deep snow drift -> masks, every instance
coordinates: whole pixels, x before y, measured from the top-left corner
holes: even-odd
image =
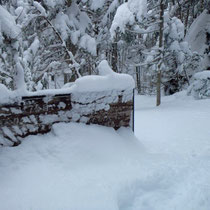
[[[195,100],[182,94],[178,94],[170,97],[164,97],[161,107],[155,108],[155,97],[136,96],[135,133],[138,139],[134,137],[131,130],[123,128],[116,132],[113,129],[94,125],[89,126],[80,124],[59,124],[55,125],[52,132],[46,135],[28,137],[20,146],[13,148],[0,148],[0,210],[109,210],[209,210],[210,202],[210,131],[209,127],[210,121],[210,100]]]

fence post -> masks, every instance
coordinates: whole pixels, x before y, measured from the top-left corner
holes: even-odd
[[[133,100],[133,105],[132,110],[133,108],[132,113],[132,131],[134,132],[135,125],[134,121],[135,123],[134,119],[135,115],[135,89],[133,89],[133,97],[132,102]]]

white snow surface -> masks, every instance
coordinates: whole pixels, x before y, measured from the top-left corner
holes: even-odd
[[[210,202],[210,131],[209,127],[210,121],[210,100],[195,100],[191,97],[187,97],[185,93],[180,93],[175,95],[162,98],[162,103],[160,107],[155,107],[155,97],[136,96],[135,132],[136,138],[130,129],[122,128],[116,132],[111,128],[93,125],[73,124],[55,124],[51,133],[45,135],[31,136],[26,138],[20,146],[11,148],[0,148],[0,209],[5,210],[84,210],[191,210],[209,210]]]

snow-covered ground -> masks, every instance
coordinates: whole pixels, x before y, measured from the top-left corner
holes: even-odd
[[[30,136],[20,146],[13,148],[0,148],[0,210],[176,210],[209,210],[210,204],[210,100],[195,100],[182,94],[162,98],[162,104],[159,108],[155,107],[155,97],[136,96],[135,137],[130,129],[122,128],[116,133],[113,129],[94,125],[89,126],[80,124],[59,124],[55,125],[52,132],[43,136]]]

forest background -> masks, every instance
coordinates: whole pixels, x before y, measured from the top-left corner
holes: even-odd
[[[26,86],[28,91],[34,91],[44,89],[55,89],[69,86],[80,76],[98,74],[97,66],[102,60],[106,59],[114,71],[120,73],[127,73],[133,76],[136,82],[136,88],[139,94],[152,94],[161,93],[169,95],[187,88],[190,84],[194,74],[201,71],[210,69],[210,0],[204,0],[123,0],[8,0],[0,0],[0,82],[12,90],[20,88],[23,82],[20,78],[24,76]]]

